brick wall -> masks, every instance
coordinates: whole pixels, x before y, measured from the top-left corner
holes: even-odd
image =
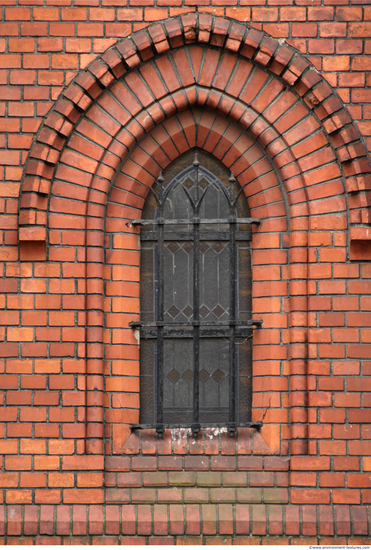
[[[371,63],[371,9],[364,0],[305,0],[232,2],[150,2],[131,0],[128,8],[115,0],[4,1],[0,14],[0,161],[2,180],[0,186],[0,384],[1,394],[0,425],[0,534],[6,543],[37,542],[210,543],[367,543],[370,532],[368,507],[371,499],[371,435],[370,426],[371,316],[370,149],[369,70]],[[231,436],[225,430],[204,429],[196,439],[186,430],[167,430],[160,440],[151,429],[131,432],[129,425],[139,420],[139,349],[129,322],[139,318],[139,264],[138,231],[129,221],[139,217],[148,190],[160,172],[180,155],[196,146],[214,155],[233,171],[244,191],[251,215],[263,221],[253,232],[253,314],[264,321],[263,328],[253,332],[253,421],[264,422],[261,429],[240,428]]]

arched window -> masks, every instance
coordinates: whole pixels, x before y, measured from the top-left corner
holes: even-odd
[[[173,162],[157,180],[147,197],[142,218],[135,223],[141,224],[141,253],[140,322],[131,325],[140,327],[140,427],[155,427],[159,433],[167,427],[190,427],[195,435],[202,426],[228,426],[231,430],[251,422],[251,374],[252,350],[251,289],[251,222],[245,197],[233,175],[215,158],[201,151],[192,150]]]

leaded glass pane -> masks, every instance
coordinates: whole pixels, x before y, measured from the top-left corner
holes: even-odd
[[[226,322],[229,318],[230,284],[229,255],[229,242],[217,241],[212,242],[202,241],[200,244],[200,316],[202,320],[215,322],[221,320]]]
[[[193,373],[194,369],[193,360],[193,340],[188,338],[180,339],[164,339],[164,366],[163,370],[164,378],[163,396],[164,418],[164,422],[169,422],[174,421],[175,415],[179,416],[178,422],[183,422],[182,416],[186,414],[192,418],[193,406]]]
[[[193,247],[191,242],[187,241],[181,241],[177,243],[173,242],[165,242],[164,249],[164,321],[171,323],[174,322],[187,322],[192,318],[193,310],[193,285],[188,283],[192,281],[193,273]]]
[[[215,413],[224,413],[224,421],[228,422],[229,408],[229,344],[228,339],[214,338],[202,338],[200,341],[200,364],[199,368],[200,392],[199,396],[200,400],[200,422],[214,422],[213,418]]]

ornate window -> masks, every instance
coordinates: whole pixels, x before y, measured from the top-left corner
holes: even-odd
[[[231,173],[215,158],[203,152],[192,150],[173,162],[157,180],[147,197],[142,218],[133,222],[141,225],[141,282],[140,295],[141,307],[140,322],[130,324],[133,328],[140,327],[140,425],[134,427],[155,427],[160,434],[166,427],[190,427],[195,435],[202,426],[228,426],[230,430],[242,425],[251,425],[251,399],[252,325],[251,312],[251,223],[258,223],[249,217],[247,202],[242,190]]]

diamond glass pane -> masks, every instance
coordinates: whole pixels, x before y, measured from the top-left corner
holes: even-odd
[[[200,378],[199,395],[200,417],[200,422],[214,422],[213,415],[217,412],[225,412],[225,421],[229,420],[229,343],[228,339],[216,338],[202,338],[200,341]]]
[[[192,413],[193,409],[193,375],[190,379],[189,373],[193,373],[194,366],[193,359],[193,343],[192,339],[175,339],[164,339],[164,359],[163,372],[164,376],[163,391],[163,401],[164,423],[169,414],[171,415],[178,414],[180,418],[183,413]]]
[[[200,249],[200,315],[202,320],[215,322],[218,321],[228,321],[229,317],[230,285],[230,258],[229,243],[221,241],[217,242],[208,242],[202,241],[202,252]]]
[[[193,311],[193,287],[191,283],[193,278],[193,247],[189,247],[187,242],[181,242],[177,243],[177,249],[173,245],[174,243],[165,242],[164,249],[164,321],[169,323],[176,322],[187,322]]]

